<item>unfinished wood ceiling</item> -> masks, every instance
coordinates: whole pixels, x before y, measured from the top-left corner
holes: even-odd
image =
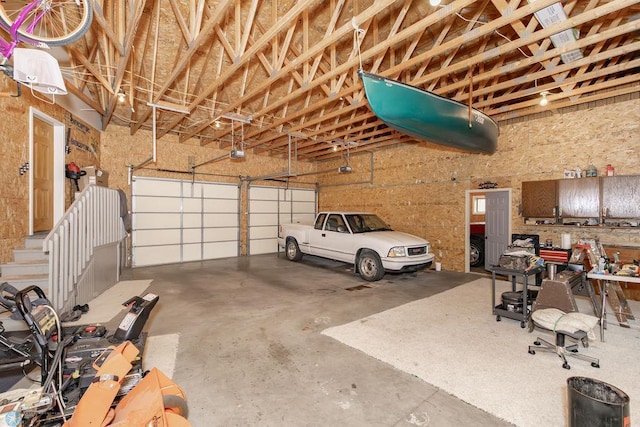
[[[246,152],[286,157],[292,140],[300,160],[319,161],[336,157],[347,145],[352,153],[412,140],[382,124],[370,110],[356,70],[360,69],[414,85],[471,105],[500,121],[640,91],[640,1],[608,0],[562,1],[567,17],[543,28],[533,13],[558,2],[554,0],[443,0],[439,6],[431,6],[428,0],[301,0],[97,0],[93,26],[83,39],[68,48],[73,76],[66,88],[102,114],[104,126],[128,126],[133,133],[156,126],[156,139],[173,132],[181,141],[225,149],[244,148]],[[572,28],[579,37],[557,48],[550,36]],[[549,91],[547,107],[539,106],[541,91]],[[560,54],[579,51],[579,57],[564,61]]]

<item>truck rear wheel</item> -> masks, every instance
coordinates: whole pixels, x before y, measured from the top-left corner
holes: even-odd
[[[371,282],[381,280],[385,272],[378,254],[370,250],[363,250],[358,259],[358,272],[363,279]]]
[[[286,256],[289,260],[294,262],[298,261],[302,259],[303,254],[300,250],[296,240],[292,238],[287,241],[285,250]]]

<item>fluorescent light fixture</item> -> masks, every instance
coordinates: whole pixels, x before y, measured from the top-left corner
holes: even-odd
[[[226,113],[219,116],[222,118],[228,119],[229,120],[242,122],[247,124],[251,122],[252,118],[252,116],[243,116],[239,114],[233,113]]]
[[[536,18],[543,28],[546,28],[554,24],[567,20],[567,16],[563,8],[562,3],[557,2],[534,13]],[[549,37],[555,47],[561,47],[567,44],[574,42],[578,39],[578,31],[575,29],[568,29],[552,35]],[[564,63],[582,59],[583,55],[581,49],[576,49],[562,54],[561,53],[561,58]]]
[[[185,106],[164,101],[159,101],[156,103],[147,103],[147,105],[161,109],[181,113],[186,114],[190,113],[187,106]]]

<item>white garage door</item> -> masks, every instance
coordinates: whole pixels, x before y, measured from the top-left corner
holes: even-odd
[[[248,254],[254,254],[273,253],[277,252],[277,234],[279,224],[295,222],[306,223],[313,223],[317,209],[316,193],[314,189],[287,189],[272,187],[250,186],[249,191],[249,243]]]
[[[231,184],[226,184],[141,177],[134,177],[132,184],[132,266],[137,267],[239,256],[239,186]]]

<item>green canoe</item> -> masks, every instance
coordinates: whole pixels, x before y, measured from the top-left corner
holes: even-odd
[[[495,121],[479,110],[471,109],[471,121],[469,115],[469,106],[403,83],[359,70],[358,73],[363,82],[367,98],[372,110],[380,120],[390,127],[402,133],[418,139],[469,151],[492,154],[496,151],[499,128]]]

